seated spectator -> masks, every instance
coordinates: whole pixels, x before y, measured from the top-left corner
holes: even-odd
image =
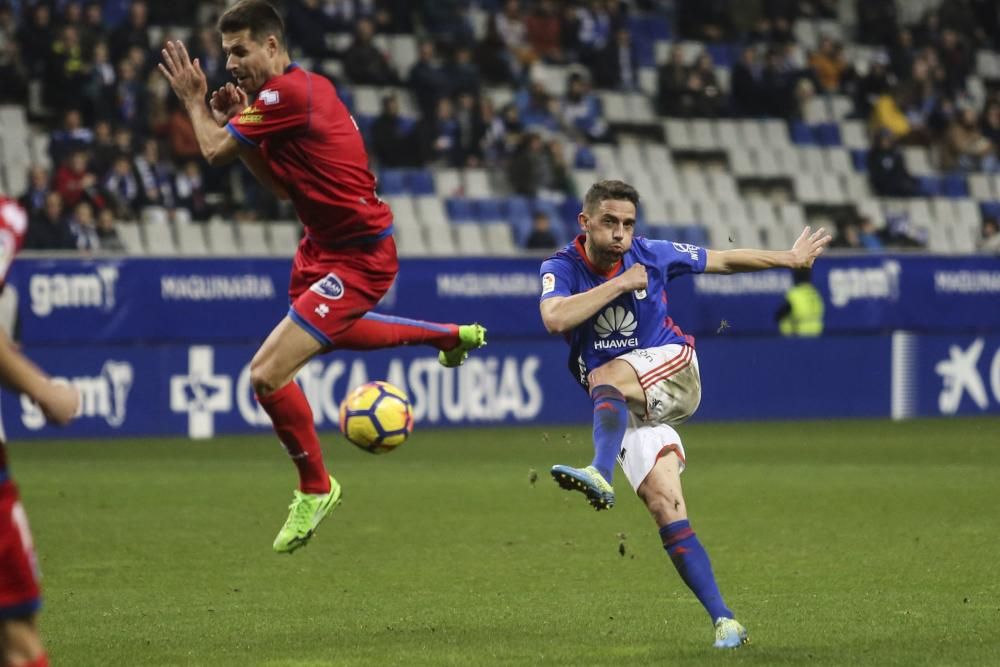
[[[548,216],[543,212],[538,211],[533,215],[531,232],[526,239],[524,245],[525,249],[536,250],[552,250],[556,249],[558,242],[552,230],[551,222]]]
[[[121,253],[125,251],[125,247],[118,234],[113,212],[109,209],[104,209],[99,213],[97,223],[97,232],[99,243],[99,249],[106,252]]]
[[[957,94],[965,89],[967,77],[972,73],[974,65],[974,54],[964,39],[953,28],[947,28],[942,31],[937,51],[943,73],[944,90],[948,93]]]
[[[102,174],[107,172],[119,151],[116,146],[110,122],[103,120],[99,120],[94,127],[94,140],[90,151],[92,158],[93,170],[95,174]]]
[[[478,97],[481,89],[481,79],[479,69],[473,60],[472,52],[467,46],[462,46],[455,49],[454,59],[447,69],[447,79],[451,96],[466,93]]]
[[[733,65],[731,72],[731,92],[730,99],[733,114],[739,117],[753,117],[762,115],[764,111],[761,88],[761,78],[762,70],[757,61],[756,48],[749,46],[742,50],[739,61]]]
[[[830,243],[830,247],[836,249],[859,250],[863,248],[860,238],[860,230],[858,224],[854,221],[839,224],[837,228],[838,232]]]
[[[93,210],[89,203],[83,201],[77,204],[68,220],[70,228],[76,240],[76,247],[82,251],[92,252],[100,249],[100,242]]]
[[[515,99],[521,121],[528,127],[540,127],[550,130],[558,129],[558,102],[550,95],[541,81],[533,81],[527,89],[523,89],[516,94]]]
[[[119,62],[118,69],[118,79],[115,90],[114,109],[115,120],[135,132],[140,132],[145,128],[148,120],[148,92],[132,61],[124,59]]]
[[[562,26],[556,4],[553,0],[541,0],[532,13],[525,21],[527,34],[527,40],[534,53],[545,62],[558,64],[564,62],[561,46],[561,30]]]
[[[505,85],[515,83],[515,70],[512,59],[506,50],[503,40],[500,35],[497,26],[496,15],[491,15],[487,22],[487,31],[485,37],[477,43],[475,54],[475,59],[479,69],[485,79],[490,83],[497,85]]]
[[[167,133],[170,144],[171,154],[174,159],[181,161],[200,158],[201,154],[198,142],[190,118],[179,101],[172,97],[168,99],[169,110],[167,124]]]
[[[509,54],[511,65],[517,77],[536,60],[537,55],[527,40],[527,26],[521,11],[519,0],[506,0],[502,11],[496,15],[496,28],[506,53]]]
[[[326,33],[346,29],[325,12],[319,0],[301,0],[303,1],[289,3],[287,16],[285,21],[289,42],[301,50],[305,56],[316,59],[324,59],[334,57],[336,53],[326,45]]]
[[[123,153],[115,159],[110,172],[106,177],[103,186],[109,197],[109,204],[117,219],[136,219],[141,195],[140,185],[133,172],[128,156]]]
[[[19,198],[19,202],[28,214],[30,216],[38,214],[44,209],[47,197],[51,190],[50,183],[49,172],[43,167],[35,165],[31,168],[29,174],[29,183],[27,191]]]
[[[385,55],[374,43],[374,24],[370,19],[364,18],[357,21],[354,41],[344,54],[344,60],[345,72],[353,83],[364,85],[391,85],[398,82],[398,76]]]
[[[57,165],[62,163],[73,152],[87,149],[94,140],[93,132],[88,128],[84,127],[81,112],[77,109],[70,109],[65,112],[62,127],[52,132],[49,145],[49,154],[53,164]]]
[[[72,250],[77,248],[76,239],[64,215],[62,197],[56,192],[50,192],[47,196],[43,210],[34,216],[29,218],[29,223],[24,243],[24,249],[47,250]]]
[[[63,25],[60,30],[60,36],[52,45],[49,67],[46,78],[49,85],[45,88],[49,102],[57,109],[66,109],[71,105],[79,103],[87,80],[85,56],[83,52],[77,28],[72,25]]]
[[[899,101],[901,92],[898,88],[887,94],[882,95],[875,101],[869,123],[873,133],[887,131],[893,139],[898,140],[905,138],[910,132],[910,122],[900,107]]]
[[[564,195],[570,192],[572,187],[572,178],[561,147],[558,141],[546,143],[539,134],[531,132],[524,136],[519,147],[512,157],[508,166],[508,180],[513,191],[521,195],[532,197],[543,195]]]
[[[418,48],[418,59],[409,72],[408,83],[415,97],[422,116],[428,117],[432,115],[437,107],[438,101],[448,93],[450,83],[447,71],[437,57],[434,43],[429,40],[422,40]]]
[[[150,50],[148,14],[148,6],[145,0],[136,0],[129,5],[127,20],[116,28],[110,37],[109,43],[111,48],[112,60],[117,62],[124,58],[132,47],[138,47],[146,53]]]
[[[983,169],[995,169],[997,163],[994,153],[994,145],[980,132],[975,110],[967,107],[961,110],[946,132],[941,149],[941,167],[947,170],[957,169],[967,171]]]
[[[394,95],[386,95],[382,100],[382,112],[375,120],[372,127],[372,137],[371,146],[373,155],[380,166],[385,167],[406,167],[415,165],[415,149],[412,122],[408,122],[400,117],[398,98]]]
[[[861,246],[870,252],[879,252],[884,251],[885,247],[883,236],[876,226],[871,218],[867,216],[862,216],[860,222],[858,235]]]
[[[591,69],[595,86],[599,88],[605,88],[631,90],[638,88],[638,66],[636,50],[628,30],[623,28],[615,31],[614,39],[610,41],[598,59],[592,64]]]
[[[840,89],[842,76],[846,68],[846,63],[843,53],[843,46],[829,37],[823,37],[816,52],[809,57],[809,64],[823,93],[837,93]]]
[[[569,77],[567,94],[562,104],[562,123],[570,132],[591,141],[601,141],[608,138],[608,126],[601,114],[601,107],[598,98],[590,90],[588,81],[578,73],[574,73]]]
[[[982,115],[981,126],[981,131],[984,137],[991,142],[995,149],[1000,148],[1000,101],[994,100],[987,103]]]
[[[658,67],[657,109],[660,114],[671,116],[686,116],[687,106],[684,96],[687,85],[687,67],[684,62],[683,50],[677,43],[671,48],[668,60]]]
[[[495,167],[506,154],[506,126],[502,118],[497,115],[491,100],[487,97],[482,97],[479,102],[479,121],[482,133],[480,137],[480,152],[484,164]]]
[[[212,212],[206,197],[206,189],[198,162],[192,160],[185,163],[183,167],[176,174],[174,187],[177,199],[177,206],[190,212],[192,219],[200,221],[207,220]]]
[[[92,60],[86,82],[84,86],[84,96],[88,104],[88,110],[93,119],[110,119],[114,117],[114,104],[117,73],[110,59],[110,51],[106,42],[100,41],[95,44],[93,51]]]
[[[458,147],[458,127],[452,102],[449,98],[443,98],[438,101],[437,111],[433,116],[423,118],[418,124],[415,132],[422,164],[434,164],[452,166],[460,166]]]
[[[721,88],[714,70],[714,63],[709,52],[703,50],[698,56],[688,75],[687,89],[695,96],[695,107],[694,112],[697,117],[716,117],[722,110],[722,101]]]
[[[477,99],[470,94],[466,93],[458,96],[456,103],[456,111],[455,116],[457,127],[457,160],[459,164],[468,167],[477,167],[481,165],[483,158],[481,139],[485,129],[482,125]]]
[[[981,237],[977,242],[977,251],[989,253],[1000,254],[1000,223],[994,218],[987,218],[983,220]]]
[[[209,91],[213,91],[231,81],[233,77],[226,71],[226,56],[222,50],[218,32],[214,29],[203,29],[198,34],[198,40],[197,55],[200,67],[205,74],[207,79]]]
[[[0,81],[5,82],[0,88],[0,102],[22,103],[27,93],[27,72],[21,57],[19,45],[16,38],[16,21],[12,9],[6,6],[0,6]]]
[[[887,130],[881,130],[876,137],[876,143],[869,152],[867,158],[867,166],[869,181],[873,190],[878,196],[893,197],[910,197],[919,195],[919,183],[909,174],[902,154],[897,147],[891,132]]]
[[[861,118],[869,118],[876,102],[880,97],[889,93],[895,82],[895,78],[888,68],[889,58],[882,52],[878,52],[873,57],[864,76],[855,79],[853,86],[853,100],[855,114]]]
[[[95,174],[90,171],[88,164],[88,154],[82,150],[73,153],[56,172],[53,187],[60,194],[63,204],[67,207],[74,207],[81,199],[85,199],[98,206],[103,205],[103,200],[98,189],[98,180]]]
[[[158,144],[155,139],[147,139],[143,145],[143,151],[133,159],[133,169],[138,177],[141,190],[140,206],[160,206],[171,208],[175,205],[173,186],[174,169],[171,163],[161,157]]]
[[[772,117],[785,118],[792,118],[796,113],[796,109],[794,93],[797,79],[794,64],[789,60],[786,51],[773,47],[768,50],[761,77],[761,90],[765,114]]]

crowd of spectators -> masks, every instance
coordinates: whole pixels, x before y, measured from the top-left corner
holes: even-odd
[[[662,114],[685,117],[775,117],[797,120],[809,98],[833,92],[852,98],[856,117],[870,120],[873,142],[867,165],[874,191],[887,197],[917,194],[917,182],[907,171],[898,144],[931,146],[942,170],[995,169],[1000,162],[1000,98],[990,98],[984,107],[974,107],[965,85],[977,48],[998,44],[998,20],[990,0],[952,0],[924,14],[916,24],[903,25],[892,0],[857,0],[857,40],[880,47],[869,62],[849,62],[843,44],[825,35],[808,54],[795,44],[794,27],[798,18],[837,19],[838,0],[629,0],[420,0],[292,0],[282,2],[292,51],[332,77],[349,102],[353,85],[387,86],[378,116],[357,118],[378,167],[485,166],[504,176],[511,192],[528,196],[576,196],[571,171],[577,146],[615,140],[594,89],[641,90],[636,17],[670,13],[676,38],[702,41],[737,53],[724,86],[709,46],[690,59],[676,43],[657,70],[654,106]],[[35,166],[24,200],[39,231],[29,234],[29,247],[89,249],[115,243],[113,219],[136,219],[146,206],[160,206],[202,221],[218,213],[237,219],[291,214],[239,169],[206,169],[191,124],[156,69],[159,43],[182,28],[213,89],[228,80],[224,54],[212,25],[226,2],[119,0],[0,0],[0,101],[28,103],[51,128],[50,171]],[[414,34],[419,38],[416,63],[402,69],[379,44],[377,35]],[[565,90],[553,91],[537,65],[569,65]],[[498,108],[484,92],[486,86],[507,86],[514,91],[512,102]],[[397,89],[411,92],[417,116],[404,115]],[[484,27],[477,34],[471,4],[489,10]]]

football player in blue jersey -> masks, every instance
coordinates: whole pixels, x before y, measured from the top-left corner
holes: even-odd
[[[615,501],[612,479],[615,458],[656,522],[664,547],[679,573],[708,612],[715,628],[715,647],[736,648],[747,641],[747,632],[724,602],[714,577],[708,556],[690,526],[679,477],[685,466],[685,450],[674,427],[692,416],[701,401],[701,384],[693,337],[684,334],[669,316],[665,287],[669,280],[688,273],[735,273],[777,268],[810,268],[832,238],[822,228],[813,233],[807,226],[789,251],[742,249],[718,251],[683,243],[633,238],[639,197],[635,189],[624,182],[611,180],[595,183],[586,194],[579,222],[583,234],[541,264],[540,312],[547,331],[565,336],[570,346],[570,370],[593,399],[594,460],[584,469],[556,464],[550,473],[561,487],[582,492],[597,510],[611,509]]]

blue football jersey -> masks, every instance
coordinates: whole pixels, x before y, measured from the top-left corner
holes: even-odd
[[[707,252],[703,248],[689,244],[634,238],[631,247],[617,266],[604,274],[588,260],[584,248],[582,235],[576,240],[545,260],[540,269],[542,289],[539,301],[554,297],[566,297],[587,291],[618,275],[637,263],[646,267],[648,284],[646,289],[621,295],[601,309],[590,319],[576,327],[567,337],[570,347],[569,368],[580,384],[586,387],[588,372],[631,350],[657,347],[673,343],[694,345],[693,337],[684,334],[673,322],[668,313],[666,283],[683,274],[704,272]]]

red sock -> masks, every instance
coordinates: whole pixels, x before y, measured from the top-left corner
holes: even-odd
[[[33,661],[29,663],[27,663],[26,667],[49,667],[49,662],[46,653],[42,653],[40,656]]]
[[[374,313],[369,313],[332,339],[335,348],[354,350],[366,350],[388,348],[416,344],[428,344],[440,350],[449,350],[458,345],[458,325],[427,322],[405,318],[387,316]]]
[[[330,492],[329,476],[324,465],[320,443],[314,424],[312,411],[300,387],[293,381],[271,394],[263,397],[258,396],[258,401],[270,417],[278,437],[296,466],[300,477],[299,489],[304,493],[317,494]]]

